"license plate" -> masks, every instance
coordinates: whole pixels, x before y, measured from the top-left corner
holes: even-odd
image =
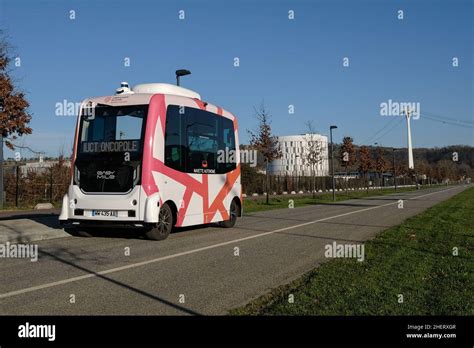
[[[117,217],[118,215],[118,211],[112,210],[93,210],[92,212],[92,216],[96,216],[113,217]]]

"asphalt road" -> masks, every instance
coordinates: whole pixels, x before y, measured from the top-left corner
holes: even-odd
[[[324,246],[335,241],[339,243],[358,243],[373,238],[377,233],[406,219],[464,190],[469,186],[440,188],[347,201],[329,205],[325,204],[249,214],[239,220],[235,228],[227,229],[211,226],[179,230],[163,242],[149,241],[131,231],[111,232],[91,237],[70,237],[38,241],[40,257],[36,263],[27,259],[0,259],[0,315],[102,315],[107,314],[140,315],[224,314],[229,310],[294,279],[325,261]],[[397,202],[401,198],[404,202],[404,208],[399,210]],[[235,247],[239,247],[239,256],[235,256]],[[71,295],[75,296],[75,303],[71,303]],[[128,247],[131,255],[125,256]]]

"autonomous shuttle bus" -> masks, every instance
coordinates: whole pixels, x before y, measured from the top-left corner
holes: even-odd
[[[87,99],[82,102],[76,128],[72,165],[72,179],[68,191],[63,200],[60,222],[81,229],[92,227],[130,226],[144,228],[149,239],[164,240],[174,227],[197,225],[217,222],[224,227],[232,227],[241,214],[242,206],[237,120],[234,115],[220,107],[203,101],[198,93],[178,86],[160,83],[140,84],[131,89],[123,82],[115,95]]]

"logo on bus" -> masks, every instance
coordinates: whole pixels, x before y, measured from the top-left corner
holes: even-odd
[[[193,170],[193,172],[196,174],[215,174],[216,172],[216,170],[214,169],[201,168],[198,168]]]
[[[115,179],[115,171],[97,171],[97,179],[100,179],[111,180]]]

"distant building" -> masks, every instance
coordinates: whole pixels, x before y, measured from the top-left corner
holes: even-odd
[[[282,154],[282,158],[272,161],[269,165],[269,174],[277,175],[300,176],[312,176],[312,171],[311,166],[307,163],[308,153],[308,141],[312,140],[318,143],[321,150],[320,155],[320,163],[317,164],[315,170],[315,176],[329,176],[328,145],[328,137],[320,134],[307,134],[305,135],[301,135],[281,136],[277,137]]]
[[[29,171],[33,171],[39,174],[49,172],[49,168],[59,163],[59,160],[44,160],[42,156],[40,156],[39,160],[31,160],[24,163],[20,166],[20,170],[22,175],[25,176]],[[71,164],[71,163],[69,159],[65,159],[64,161],[64,165],[70,168]]]

